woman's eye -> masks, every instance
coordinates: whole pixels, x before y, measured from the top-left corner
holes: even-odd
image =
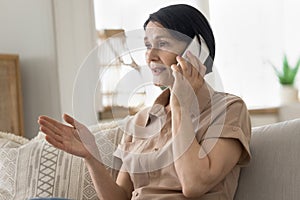
[[[167,45],[167,42],[165,41],[160,41],[156,43],[155,42],[154,46],[150,43],[146,42],[145,45],[146,49],[148,50],[154,47],[154,48],[158,49],[163,48]]]
[[[160,41],[158,44],[158,46],[159,48],[164,47],[168,44],[164,41]]]

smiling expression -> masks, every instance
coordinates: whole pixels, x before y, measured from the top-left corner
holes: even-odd
[[[153,74],[153,83],[158,86],[164,86],[168,87],[172,85],[174,81],[174,77],[172,75],[171,65],[177,63],[176,56],[181,54],[187,46],[186,42],[178,40],[173,37],[168,30],[163,27],[160,23],[156,22],[150,22],[146,26],[144,42],[147,49],[146,54],[146,61]]]

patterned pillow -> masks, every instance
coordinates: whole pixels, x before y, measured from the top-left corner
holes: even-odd
[[[72,199],[82,199],[91,200],[98,199],[90,177],[82,159],[57,149],[45,141],[43,133],[39,133],[37,137],[29,141],[23,138],[9,134],[1,133],[0,136],[0,200],[22,200],[34,197],[62,197]],[[98,147],[102,147],[101,152],[102,157],[109,166],[113,166],[115,161],[112,153],[116,147],[116,144],[120,141],[121,135],[115,134],[119,132],[113,123],[111,126],[104,125],[104,129],[100,126],[92,131],[95,135]],[[117,171],[108,167],[113,177],[116,177]]]

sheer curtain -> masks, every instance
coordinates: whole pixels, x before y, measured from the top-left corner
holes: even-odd
[[[290,63],[294,65],[300,54],[300,31],[298,11],[300,8],[300,2],[295,0],[253,0],[249,1],[229,0],[224,1],[220,0],[211,0],[209,5],[210,9],[210,21],[216,37],[216,57],[215,64],[220,74],[225,91],[235,94],[242,97],[250,108],[257,107],[275,106],[279,104],[279,83],[275,74],[269,63],[270,61],[280,69],[284,53],[288,56]],[[299,74],[295,85],[299,87]]]

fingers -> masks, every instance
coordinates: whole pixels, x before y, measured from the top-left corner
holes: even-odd
[[[61,142],[63,141],[63,138],[61,134],[60,134],[62,131],[58,129],[50,123],[47,121],[43,119],[39,119],[38,123],[40,124],[40,130],[50,137],[55,139],[56,141]]]
[[[202,64],[199,59],[190,52],[188,50],[187,55],[187,60],[179,56],[176,57],[176,59],[182,70],[182,72],[183,76],[187,77],[189,76],[194,77],[196,78],[200,76],[202,77],[205,75],[206,69],[205,65]]]
[[[38,120],[38,122],[40,125],[40,130],[50,137],[54,139],[59,142],[63,142],[65,139],[76,132],[73,127],[68,126],[49,117],[45,116],[40,116]],[[70,122],[72,120],[68,119],[66,119]],[[69,117],[72,119],[74,118]]]
[[[45,140],[46,138],[46,142],[47,141],[55,147],[60,149],[64,150],[64,146],[62,142],[58,142],[56,139],[51,137],[52,136],[46,135]]]
[[[64,120],[69,124],[76,128],[80,128],[81,124],[82,123],[80,123],[72,117],[70,115],[66,114],[64,114],[63,117]]]
[[[49,129],[45,127],[41,127],[40,130],[46,134],[46,137],[45,137],[47,141],[48,141],[53,145],[57,147],[59,146],[59,148],[62,148],[63,144],[63,140],[62,137],[56,134]]]
[[[179,56],[177,56],[176,59],[179,65],[178,67],[182,70],[180,70],[182,75],[185,76],[191,76],[191,68],[192,68],[189,63],[189,62],[186,61],[183,57]]]
[[[173,87],[180,85],[183,85],[180,87],[184,88],[183,87],[187,88],[187,86],[191,86],[192,89],[197,90],[201,87],[204,81],[203,77],[204,77],[206,71],[206,67],[200,62],[198,58],[191,53],[187,51],[187,56],[188,61],[183,58],[179,56],[176,57],[177,61],[180,66],[174,65],[171,66],[175,80]],[[180,73],[180,69],[182,69],[182,73]]]
[[[38,121],[38,122],[41,126],[42,127],[40,128],[45,127],[53,132],[53,133],[58,134],[61,132],[61,126],[57,126],[52,123],[52,122],[42,118],[41,117]]]
[[[206,66],[202,63],[201,62],[197,57],[190,52],[188,50],[187,55],[187,56],[190,62],[193,67],[192,72],[193,75],[197,75],[197,76],[201,75],[203,77],[205,74],[206,70]]]
[[[188,51],[187,54],[188,60],[189,58],[190,63],[192,66],[192,75],[196,76],[194,75],[197,75],[198,76],[200,72],[201,64],[201,63],[198,58]]]
[[[182,73],[181,67],[177,65],[173,64],[171,67],[171,68],[173,72],[172,73],[174,77],[174,78],[178,80],[178,79],[182,79],[183,78]]]
[[[38,124],[40,120],[46,121],[53,125],[54,126],[58,128],[56,129],[62,129],[64,125],[62,123],[55,120],[47,116],[40,116],[38,120]]]
[[[75,127],[75,122],[74,118],[73,118],[67,114],[65,114],[64,113],[63,118],[66,122],[74,127]]]

